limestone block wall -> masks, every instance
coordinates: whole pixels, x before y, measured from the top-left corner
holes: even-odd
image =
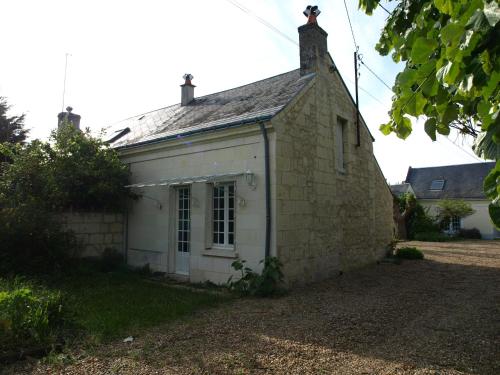
[[[83,248],[82,256],[87,257],[93,257],[100,256],[105,248],[114,248],[119,252],[123,253],[124,249],[124,214],[107,213],[81,212],[60,213],[60,218],[65,228],[73,231],[80,242]]]
[[[276,133],[276,177],[273,185],[276,208],[276,234],[277,252],[284,265],[286,277],[291,284],[312,282],[336,275],[341,271],[364,265],[382,257],[393,235],[392,196],[373,154],[372,139],[366,127],[361,125],[361,146],[356,147],[355,108],[345,89],[337,75],[328,71],[320,71],[307,89],[303,91],[291,106],[272,122]],[[335,125],[339,117],[345,120],[344,156],[345,164],[344,170],[337,170],[335,162]]]

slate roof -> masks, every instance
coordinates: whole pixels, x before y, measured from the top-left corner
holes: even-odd
[[[408,192],[413,192],[411,185],[408,183],[401,183],[403,184],[398,184],[390,185],[390,189],[393,194],[397,196],[400,196]]]
[[[239,87],[217,93],[195,98],[192,102],[185,106],[177,104],[129,118],[114,125],[107,131],[108,139],[113,147],[128,147],[165,139],[178,137],[182,135],[235,125],[270,119],[282,109],[313,79],[314,73],[300,77],[300,69],[292,71]]]
[[[405,182],[410,183],[418,199],[486,199],[483,190],[483,180],[496,163],[488,162],[486,163],[480,163],[423,168],[414,168],[410,167]],[[430,187],[433,180],[445,180],[443,190],[435,191],[431,191]]]

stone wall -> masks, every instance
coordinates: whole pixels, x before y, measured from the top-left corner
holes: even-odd
[[[83,247],[83,251],[81,255],[85,257],[93,257],[100,256],[105,248],[113,248],[122,254],[124,250],[124,214],[83,212],[78,212],[76,213],[63,213],[59,215],[65,228],[73,231]]]
[[[272,121],[276,134],[276,176],[273,186],[276,208],[277,253],[284,264],[285,275],[291,284],[312,282],[336,275],[342,271],[374,262],[383,256],[393,235],[392,196],[373,154],[372,139],[368,129],[361,123],[361,146],[356,146],[355,107],[337,74],[324,69],[319,72],[308,88],[299,95],[289,109]],[[345,168],[341,171],[335,167],[335,127],[338,117],[347,121],[345,142]]]

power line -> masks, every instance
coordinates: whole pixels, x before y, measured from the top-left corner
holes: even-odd
[[[443,138],[445,139],[456,147],[469,156],[475,159],[475,160],[483,162],[484,161],[475,155],[470,153],[463,148],[458,145],[454,142],[452,141],[447,137]]]
[[[286,39],[290,42],[297,46],[300,46],[297,42],[275,27],[264,19],[258,16],[249,9],[239,3],[235,0],[225,0],[225,1],[241,10],[254,18],[259,22]],[[359,89],[366,93],[370,97],[374,100],[383,105],[387,105],[381,101],[375,96],[366,89],[359,85]],[[378,78],[378,77],[364,62],[363,64]],[[355,40],[353,31],[351,26],[351,30],[353,37],[354,42]],[[347,78],[348,82],[354,83],[353,81]],[[383,82],[387,88],[387,83]],[[349,21],[350,24],[350,18]]]
[[[360,59],[361,64],[362,64],[367,68],[369,72],[373,75],[387,88],[392,92],[392,91],[391,87],[387,84],[386,84],[384,80],[380,77],[360,58],[359,61]]]
[[[297,46],[299,46],[299,44],[293,39],[278,29],[270,23],[264,19],[260,17],[244,6],[235,0],[225,0],[229,3],[246,13],[253,17],[259,22],[270,29]]]
[[[348,20],[352,36],[354,44],[355,49],[357,49],[359,48],[357,43],[355,37],[351,21],[348,9],[346,3],[346,1],[344,0],[344,4]]]

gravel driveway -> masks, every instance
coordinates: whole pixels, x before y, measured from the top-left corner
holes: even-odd
[[[400,265],[386,264],[375,265],[297,290],[283,298],[272,300],[243,299],[219,308],[204,311],[185,321],[145,332],[131,344],[115,342],[90,351],[77,353],[71,363],[58,366],[24,362],[5,370],[6,374],[22,373],[105,374],[383,374],[500,374],[500,241],[450,243],[409,243],[425,250],[426,261],[407,261]]]

